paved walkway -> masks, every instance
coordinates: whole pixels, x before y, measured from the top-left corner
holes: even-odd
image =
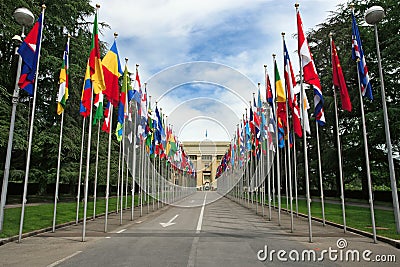
[[[153,212],[147,213],[147,206],[144,210],[144,215],[140,218],[136,209],[134,221],[130,221],[130,211],[123,212],[123,225],[119,225],[119,215],[113,213],[109,218],[109,233],[104,233],[104,221],[102,217],[87,223],[87,242],[81,242],[82,225],[76,225],[59,229],[54,233],[47,233],[24,239],[19,243],[9,243],[0,247],[0,266],[149,266],[230,266],[351,266],[377,266],[376,262],[367,262],[362,259],[358,262],[346,262],[340,259],[330,260],[327,252],[322,263],[311,260],[285,262],[278,259],[277,250],[286,251],[286,255],[280,257],[288,259],[288,255],[294,251],[313,253],[321,257],[323,251],[334,250],[334,255],[346,255],[348,250],[371,251],[369,258],[375,260],[377,256],[394,256],[400,261],[400,250],[381,242],[373,244],[371,239],[350,233],[343,233],[343,230],[316,222],[312,222],[313,242],[308,241],[308,222],[306,218],[294,217],[294,232],[290,232],[290,216],[283,211],[280,226],[277,221],[277,211],[273,211],[271,221],[265,216],[255,214],[253,207],[248,208],[219,195],[215,192],[198,192],[180,202],[181,206],[167,206]],[[398,266],[392,262],[388,262],[382,266]]]

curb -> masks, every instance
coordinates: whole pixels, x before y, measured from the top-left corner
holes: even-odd
[[[398,249],[400,249],[400,240],[397,240],[382,236],[378,235],[376,236],[378,240],[388,244]],[[346,230],[353,233],[358,234],[362,236],[368,237],[372,239],[374,234],[354,228],[346,226]],[[325,219],[325,224],[338,228],[343,229],[344,227],[343,225],[333,222],[326,220]],[[323,223],[323,219],[311,216],[311,220],[318,222]],[[308,218],[308,215],[302,213],[298,213],[298,216],[305,218]],[[281,208],[281,210],[286,212],[290,212],[291,211],[284,208]],[[277,209],[277,207],[270,205],[275,209]],[[230,198],[232,201],[235,201]],[[236,200],[235,203],[237,203]]]
[[[52,226],[44,228],[25,233],[21,235],[21,239],[38,235],[43,233],[50,232],[53,230]],[[19,235],[15,235],[7,238],[0,239],[0,246],[4,245],[8,243],[16,241],[19,239]],[[58,229],[77,224],[76,223],[76,221],[72,221],[64,223],[61,224],[57,224],[54,229]],[[104,217],[106,213],[96,214],[96,218],[103,217]],[[87,221],[91,221],[93,220],[93,216],[89,217],[91,218],[87,218]],[[83,222],[83,219],[78,219],[78,224]],[[112,211],[107,214],[111,214],[116,213],[116,211]],[[129,210],[125,208],[124,210]]]

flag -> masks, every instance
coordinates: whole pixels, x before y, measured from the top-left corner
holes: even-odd
[[[132,99],[132,98],[139,104],[141,104],[141,84],[139,76],[138,70],[136,67],[136,73],[135,80],[133,88],[133,94],[130,99]]]
[[[280,121],[280,124],[278,123],[278,126],[282,126],[284,131],[286,127],[286,97],[282,83],[279,73],[277,65],[275,60],[275,87],[277,102],[278,106],[277,108],[277,112],[278,122]]]
[[[104,96],[102,92],[103,91],[99,91],[99,93],[95,95],[94,104],[95,107],[96,105],[96,112],[93,118],[93,125],[96,125],[103,117],[104,110],[103,109],[103,104]]]
[[[107,133],[111,132],[110,131],[110,124],[111,108],[111,103],[112,102],[108,101],[106,107],[104,111],[104,118],[105,118],[102,126],[102,130]]]
[[[267,102],[271,107],[271,108],[274,113],[274,97],[270,80],[268,73],[266,72],[265,76],[266,78],[266,92]]]
[[[34,88],[34,82],[38,66],[39,56],[41,45],[42,29],[43,25],[42,21],[43,13],[39,17],[37,21],[20,46],[18,50],[23,62],[21,69],[21,74],[19,78],[18,85],[21,89],[25,90],[30,96],[33,96]]]
[[[97,12],[96,11],[93,29],[91,49],[89,57],[90,75],[93,86],[94,93],[97,94],[101,91],[105,90],[106,86],[105,85],[103,72],[102,63],[100,57],[100,50],[98,36]]]
[[[304,116],[302,113],[302,119],[303,117],[302,124],[302,125],[307,133],[310,134],[311,134],[310,126],[309,123],[308,110],[310,107],[305,90],[303,87],[303,103],[302,107],[304,114]]]
[[[300,15],[299,10],[297,10],[297,17],[298,39],[298,52],[301,59],[301,66],[303,70],[304,82],[310,84],[314,91],[314,115],[317,121],[321,126],[325,125],[325,118],[324,111],[323,107],[324,103],[320,82],[313,59],[308,43],[304,34],[302,21]]]
[[[293,124],[293,129],[296,134],[300,137],[302,137],[302,131],[300,117],[300,109],[297,100],[297,96],[298,92],[295,91],[296,82],[293,70],[286,44],[284,40],[284,68],[285,84],[286,90],[288,97],[289,108],[291,109]]]
[[[90,68],[89,64],[87,64],[84,81],[81,97],[80,108],[80,114],[84,117],[88,117],[90,113],[91,109],[92,88],[92,83],[90,79]]]
[[[126,95],[128,88],[131,88],[131,84],[127,66],[125,64],[125,67],[123,75],[123,82],[120,91],[119,103],[118,108],[118,119],[116,131],[117,140],[120,141],[122,140],[123,131],[123,127],[126,111],[127,106],[126,105]]]
[[[342,70],[339,59],[336,47],[334,43],[333,39],[331,39],[332,61],[332,67],[333,85],[340,90],[340,93],[342,105],[342,109],[351,112],[352,108],[346,84]]]
[[[63,56],[63,62],[61,68],[59,79],[59,90],[57,102],[57,115],[61,115],[66,105],[66,101],[68,98],[68,76],[69,60],[68,62],[69,56],[69,44],[70,38],[68,38],[68,39],[65,50]]]
[[[139,112],[140,122],[138,126],[138,134],[142,141],[146,138],[146,134],[147,118],[147,90],[145,85],[145,89],[144,92],[141,93],[141,100]]]
[[[368,69],[366,63],[362,46],[360,35],[356,21],[353,12],[352,14],[352,58],[357,61],[358,66],[358,70],[361,88],[362,95],[365,96],[371,100],[373,100],[372,89],[368,73]]]
[[[113,106],[117,106],[119,102],[119,85],[118,81],[123,72],[120,63],[119,56],[115,39],[114,42],[110,49],[104,57],[102,61],[102,68],[104,76],[105,88],[104,92],[109,102],[111,102]]]

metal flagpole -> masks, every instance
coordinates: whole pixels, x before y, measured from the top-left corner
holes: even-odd
[[[303,128],[303,135],[304,157],[305,174],[306,192],[307,205],[308,217],[309,239],[310,244],[312,241],[312,228],[311,219],[312,221],[311,214],[311,201],[309,183],[309,177],[308,156],[307,145],[306,134],[306,130],[304,126]],[[300,76],[300,84],[301,88],[300,95],[301,102],[302,118],[303,123],[304,121],[304,103],[303,90],[303,70],[301,56],[299,50],[299,54]],[[296,10],[296,14],[297,14],[299,5],[297,2],[295,5]]]
[[[111,152],[111,147],[112,133],[111,129],[112,129],[113,106],[111,103],[109,109],[110,109],[109,118],[109,128],[108,145],[108,149],[107,168],[107,173],[106,192],[106,198],[105,217],[105,223],[104,232],[107,232],[108,220],[109,199],[110,176]]]
[[[341,150],[340,135],[338,121],[338,112],[335,86],[333,86],[335,111],[335,124],[337,131],[337,136],[336,134],[337,142],[338,159],[339,169],[340,186],[341,194],[341,203],[342,207],[343,227],[344,233],[346,233],[346,217],[345,212],[344,191],[344,183],[343,179],[342,160]],[[331,55],[332,53],[332,33],[329,34],[330,40],[330,45]]]
[[[61,157],[62,142],[63,130],[64,114],[64,110],[61,115],[60,133],[59,144],[58,156],[57,169],[56,186],[55,191],[54,208],[53,215],[53,219],[52,232],[55,232],[56,219],[57,205],[58,198],[59,184],[60,173]],[[68,37],[68,41],[69,43],[69,39]]]
[[[370,169],[369,153],[368,146],[367,136],[366,125],[364,109],[362,92],[361,91],[361,87],[359,69],[358,71],[359,66],[357,63],[357,73],[359,90],[359,94],[361,110],[361,116],[363,128],[363,134],[364,148],[366,164],[368,187],[369,198],[370,210],[372,226],[373,237],[374,243],[377,243],[376,231],[376,227],[374,211],[373,195],[372,190],[372,183]],[[359,60],[361,59],[356,59]]]
[[[84,207],[82,235],[82,242],[86,241],[85,240],[86,232],[87,207],[88,195],[89,181],[90,161],[91,138],[92,130],[92,119],[93,113],[92,115],[93,103],[93,93],[94,89],[92,84],[91,93],[91,97],[90,108],[89,119],[88,140],[87,146],[86,167],[85,179],[84,198]]]
[[[323,226],[325,226],[325,214],[324,195],[323,184],[322,169],[321,156],[320,151],[319,132],[319,126],[317,120],[316,122],[316,130],[317,144],[318,162],[319,176],[320,188],[321,194],[320,192],[321,202],[322,216],[323,222]]]
[[[288,174],[287,159],[288,155],[287,150],[287,145],[285,150],[284,148],[283,151],[284,162],[285,170],[285,191],[286,205],[286,209],[288,213],[289,211],[289,199],[288,194],[289,196],[288,189]]]
[[[278,135],[278,127],[276,127],[276,131],[275,132],[277,147],[276,156],[277,176],[278,204],[278,224],[280,227],[281,223],[281,188],[280,169],[279,163],[280,161],[279,140]],[[276,111],[277,118],[277,122],[275,123],[278,123],[278,114],[277,103],[277,99],[275,99]],[[273,56],[274,66],[276,63],[275,64],[276,58],[275,60],[276,55],[275,54],[271,55]],[[275,82],[275,96],[277,95],[276,90],[276,81]],[[276,79],[275,67],[274,69],[274,73],[275,81]]]
[[[41,44],[43,32],[44,18],[44,12],[46,7],[43,3],[42,8],[42,22],[40,36],[40,44],[38,48],[36,49],[39,49],[38,54],[38,59],[36,69],[34,85],[33,99],[32,112],[30,124],[29,136],[27,156],[26,171],[25,170],[24,188],[22,202],[22,207],[20,221],[19,235],[18,242],[21,242],[23,227],[25,209],[25,205],[27,201],[26,196],[27,198],[27,190],[29,174],[30,166],[31,150],[33,133],[34,119],[36,103],[36,99],[37,95],[36,93],[37,89],[37,85],[39,65],[41,49]]]
[[[129,181],[128,177],[129,179],[129,163],[128,158],[129,160],[130,149],[128,144],[127,148],[126,165],[126,178],[125,195],[125,209],[129,208],[128,207],[128,193]]]
[[[267,154],[267,173],[266,173],[268,181],[267,180],[268,186],[268,204],[269,216],[269,220],[273,219],[272,218],[271,201],[271,180],[270,163],[270,149],[269,142],[269,138],[268,136],[267,142],[267,146],[266,150]],[[267,66],[265,65],[265,70]],[[269,128],[268,126],[268,130],[269,132]],[[270,112],[272,112],[271,109]],[[269,125],[269,122],[268,123]]]
[[[123,207],[124,189],[124,171],[125,167],[124,164],[125,140],[125,121],[123,127],[122,143],[122,147],[121,162],[121,176],[120,195],[120,225],[122,225],[123,215]]]
[[[56,184],[55,195],[54,206],[53,219],[53,223],[52,232],[55,232],[56,219],[57,205],[59,189],[60,168],[61,164],[61,158],[62,140],[63,132],[64,114],[64,110],[63,108],[61,115],[60,132],[59,147],[58,154],[57,171]],[[69,52],[70,34],[68,34],[67,43],[67,48],[65,52],[63,60],[67,60],[64,62],[66,70],[67,72],[68,70],[68,59],[69,55],[68,54]],[[60,87],[63,86],[60,83]]]
[[[336,91],[334,87],[333,89],[334,93],[335,113],[337,134],[336,138],[337,138],[338,159],[339,167],[339,175],[340,181],[341,199],[342,211],[343,221],[343,229],[345,233],[346,231],[346,221],[345,212],[344,193],[344,183],[343,178],[342,163],[341,148],[339,132],[338,119],[337,108]]]
[[[100,133],[101,129],[100,124],[101,124],[99,120],[98,124],[97,137],[96,158],[95,171],[94,189],[93,202],[94,200],[93,207],[93,219],[95,219],[96,215],[96,208],[97,190],[98,170],[98,163],[99,145]]]
[[[136,182],[135,184],[136,166],[136,153],[137,133],[137,126],[136,128],[137,120],[137,115],[136,108],[132,107],[134,115],[133,130],[133,140],[132,159],[132,171],[131,169],[132,177],[132,191],[131,210],[131,220],[135,219],[134,218],[135,194],[135,188]],[[134,106],[134,103],[131,105]],[[137,65],[136,65],[137,67],[139,66]]]
[[[143,214],[143,199],[144,181],[144,140],[142,140],[141,147],[141,151],[140,156],[141,160],[141,164],[140,177],[139,175],[140,183],[139,181],[140,187],[140,216],[144,215]]]
[[[298,200],[297,175],[297,158],[296,141],[295,134],[293,134],[293,147],[294,165],[294,178],[295,196],[295,202],[296,216],[298,216]]]
[[[11,117],[8,142],[6,155],[6,159],[3,180],[1,196],[0,213],[0,232],[3,232],[4,212],[7,195],[8,183],[9,175],[11,160],[12,147],[14,131],[16,110],[19,102],[19,88],[18,84],[21,72],[22,58],[18,53],[18,47],[15,47],[15,55],[18,55],[18,59],[17,72],[15,81],[15,85],[12,100],[12,106]],[[25,27],[31,25],[34,21],[34,17],[32,13],[28,9],[24,8],[18,8],[14,13],[14,17],[17,21],[22,27],[21,40],[25,37],[24,31]]]
[[[381,55],[379,45],[378,31],[377,27],[377,23],[382,20],[385,15],[383,8],[379,6],[373,6],[366,11],[365,21],[369,24],[373,24],[374,26],[375,40],[377,52],[378,65],[380,81],[381,93],[382,104],[384,121],[384,125],[387,151],[390,176],[392,196],[393,208],[397,233],[400,234],[400,214],[398,196],[397,184],[395,174],[393,159],[393,155],[389,124],[384,83],[382,66],[381,63]]]
[[[122,149],[121,142],[119,142],[119,153],[118,166],[118,170],[117,187],[117,193],[116,210],[117,215],[119,211],[120,193],[120,182],[121,164],[121,156],[122,152],[121,151]]]
[[[289,182],[289,188],[290,208],[291,231],[292,233],[294,229],[293,218],[293,207],[292,188],[292,184],[291,163],[290,142],[290,137],[289,116],[289,106],[288,102],[290,97],[289,94],[288,90],[285,90],[286,98],[286,115],[287,131],[288,135],[287,142],[287,147],[286,151],[287,151],[288,176],[286,179],[286,192],[287,194],[288,184]],[[282,33],[283,45],[283,50],[285,51],[285,49],[284,45],[285,43],[284,39],[285,33]],[[287,209],[289,208],[288,205],[288,197],[286,194],[287,200]],[[285,83],[290,84],[288,83],[290,82],[285,80]],[[284,52],[283,55],[285,59],[285,52]],[[287,89],[286,85],[285,88]],[[286,168],[286,163],[285,166]]]
[[[83,157],[84,147],[85,128],[86,121],[86,117],[83,118],[82,129],[81,146],[80,161],[80,165],[78,181],[77,196],[76,216],[76,222],[74,223],[78,224],[79,218],[80,199],[81,184],[82,176]]]

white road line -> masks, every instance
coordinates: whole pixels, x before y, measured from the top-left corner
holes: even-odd
[[[108,236],[104,238],[109,239],[112,237]]]
[[[119,234],[127,230],[128,229],[123,229],[117,232],[115,233]]]
[[[83,251],[76,251],[76,252],[72,254],[57,261],[47,266],[48,267],[52,267],[56,266],[61,263],[81,253]]]
[[[202,226],[203,217],[204,213],[205,206],[207,194],[206,192],[204,199],[201,210],[197,226],[196,230],[196,234],[200,233]]]

